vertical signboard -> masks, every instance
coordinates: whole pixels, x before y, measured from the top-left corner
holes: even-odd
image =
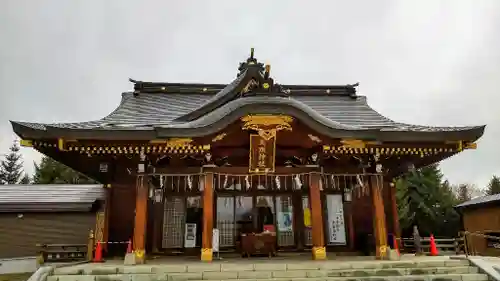
[[[275,171],[275,154],[276,138],[276,134],[263,135],[259,134],[250,134],[250,138],[249,173],[271,173]]]

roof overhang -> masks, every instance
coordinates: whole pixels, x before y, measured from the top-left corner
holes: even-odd
[[[329,119],[320,114],[305,104],[293,98],[262,96],[251,96],[237,99],[229,102],[205,115],[193,121],[164,125],[143,126],[139,128],[132,127],[127,129],[101,128],[78,129],[57,127],[52,125],[46,125],[39,129],[31,127],[25,123],[17,122],[11,122],[15,133],[24,139],[53,139],[57,138],[74,139],[123,140],[147,140],[174,137],[201,137],[217,133],[244,116],[252,114],[273,114],[290,115],[308,126],[312,129],[332,138],[349,138],[369,140],[408,142],[416,141],[421,142],[464,141],[474,142],[484,134],[485,126],[455,128],[447,130],[431,127],[425,127],[415,130],[396,129],[387,127],[368,129],[344,125]]]

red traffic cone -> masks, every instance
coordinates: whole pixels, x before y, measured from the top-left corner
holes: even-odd
[[[104,262],[102,255],[102,248],[101,243],[102,242],[98,241],[96,246],[94,258],[93,262]]]
[[[127,247],[127,251],[126,252],[127,254],[132,253],[132,243],[131,239],[129,239]]]
[[[395,236],[393,236],[393,239],[394,251],[395,249],[399,257],[400,254],[399,249],[398,242]]]
[[[431,233],[430,240],[430,256],[438,256],[439,253],[435,242],[434,236]]]

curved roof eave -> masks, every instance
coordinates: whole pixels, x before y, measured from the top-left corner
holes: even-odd
[[[23,138],[56,138],[61,137],[79,139],[95,139],[124,140],[128,139],[145,140],[170,137],[198,137],[212,134],[224,129],[228,125],[249,114],[283,114],[293,116],[313,129],[333,138],[345,138],[376,139],[382,141],[453,141],[457,140],[476,141],[483,133],[486,126],[440,128],[436,127],[418,126],[395,123],[395,128],[363,128],[355,126],[347,126],[329,119],[320,114],[305,104],[297,100],[290,98],[263,96],[253,96],[233,100],[203,116],[193,121],[168,125],[122,128],[117,129],[101,128],[75,129],[54,127],[50,125],[44,125],[38,128],[30,123],[16,122],[11,121],[14,131]]]

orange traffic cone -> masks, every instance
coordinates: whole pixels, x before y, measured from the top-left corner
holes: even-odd
[[[434,237],[431,233],[430,240],[430,256],[438,256],[439,253],[438,252]]]
[[[398,242],[395,236],[393,236],[393,239],[394,251],[395,249],[399,257],[400,254],[399,249]]]
[[[102,248],[101,243],[102,242],[98,241],[96,246],[94,258],[93,262],[104,262],[103,258],[102,257]]]
[[[128,244],[126,253],[128,253],[126,254],[132,253],[132,242],[130,238],[128,242],[127,244]]]

